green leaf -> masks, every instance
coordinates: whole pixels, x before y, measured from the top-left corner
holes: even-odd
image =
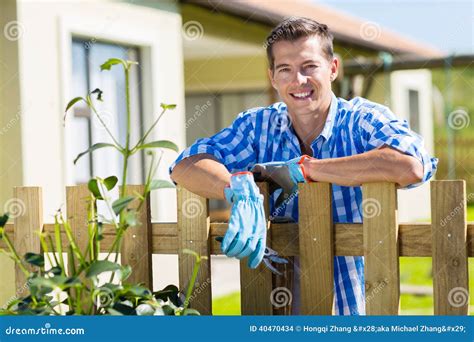
[[[110,176],[103,180],[99,178],[94,178],[89,180],[88,184],[88,188],[92,194],[93,194],[96,199],[102,200],[104,199],[100,191],[99,182],[100,182],[104,185],[107,190],[111,191],[116,184],[117,184],[118,180],[119,179],[115,176]]]
[[[120,214],[122,210],[126,208],[129,203],[135,199],[135,197],[133,196],[126,196],[121,198],[120,198],[113,202],[112,207],[113,210],[116,215]]]
[[[0,227],[4,227],[8,221],[9,217],[9,214],[7,213],[1,216],[0,217]]]
[[[111,70],[111,67],[114,65],[121,64],[125,67],[127,63],[123,60],[118,58],[110,58],[100,66],[101,71],[106,70]]]
[[[86,273],[86,277],[90,278],[91,277],[96,276],[104,272],[111,271],[115,271],[121,268],[122,267],[118,264],[107,260],[98,260],[91,263],[91,264],[87,269]]]
[[[163,289],[159,291],[153,292],[153,296],[157,299],[160,299],[166,302],[169,299],[175,306],[179,306],[182,304],[180,299],[179,296],[179,292],[178,288],[174,285],[168,285]]]
[[[42,254],[30,253],[26,253],[24,256],[24,258],[26,262],[38,267],[44,267],[44,257]]]
[[[98,88],[94,89],[91,93],[92,94],[97,94],[97,100],[99,101],[103,101],[102,94],[103,96],[103,91]]]
[[[150,183],[150,188],[149,186],[150,191],[153,190],[163,188],[175,188],[175,185],[172,183],[166,180],[152,180]]]
[[[87,150],[81,153],[75,158],[74,163],[75,164],[81,157],[98,149],[107,147],[111,147],[116,148],[116,146],[112,144],[108,143],[96,143],[88,148]]]
[[[89,190],[93,195],[96,199],[103,200],[103,198],[100,192],[100,190],[98,184],[98,180],[95,178],[91,179],[90,179],[88,183],[88,188]]]
[[[120,273],[121,281],[125,281],[131,274],[132,273],[132,269],[130,265],[126,265],[121,267]]]
[[[62,271],[61,267],[57,266],[55,266],[51,268],[45,273],[52,273],[54,275],[59,275],[63,272]]]
[[[135,309],[127,305],[126,305],[119,303],[115,303],[112,309],[113,309],[120,313],[118,314],[127,315],[136,315],[136,313]]]
[[[165,315],[175,316],[175,312],[173,308],[169,305],[164,305],[163,304],[162,309]]]
[[[143,286],[137,285],[132,285],[128,290],[126,294],[126,296],[140,297],[144,297],[151,296],[152,294],[152,292],[147,288]]]
[[[125,214],[125,222],[126,222],[128,226],[133,227],[137,225],[138,223],[137,215],[135,211],[130,211]]]
[[[169,110],[175,109],[176,108],[176,104],[167,104],[161,103],[161,105],[160,105],[162,109],[166,110],[170,109]]]
[[[151,142],[138,146],[137,150],[138,149],[157,148],[163,148],[170,149],[176,152],[178,152],[179,151],[178,146],[174,143],[170,141],[166,140],[158,140],[160,141],[155,141]]]
[[[118,182],[118,178],[115,176],[110,176],[106,178],[105,178],[103,182],[107,190],[112,190],[117,183]]]
[[[200,314],[197,310],[190,308],[188,308],[184,310],[183,313],[184,316],[190,315],[194,315],[199,316]]]
[[[82,100],[84,100],[84,98],[82,97],[76,97],[72,99],[67,105],[65,111],[66,113],[73,105]]]

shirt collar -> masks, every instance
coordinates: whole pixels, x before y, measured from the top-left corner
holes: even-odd
[[[326,120],[325,125],[322,131],[318,137],[315,140],[320,136],[324,137],[326,141],[331,137],[334,125],[334,123],[338,109],[338,101],[336,96],[332,92],[332,98],[328,114]]]

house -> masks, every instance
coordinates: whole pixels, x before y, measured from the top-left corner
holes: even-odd
[[[388,60],[396,56],[439,57],[441,52],[388,31],[376,24],[348,16],[332,9],[305,1],[171,1],[80,1],[66,0],[53,2],[6,0],[0,6],[0,25],[3,34],[0,38],[0,189],[0,202],[5,210],[15,204],[12,198],[12,186],[24,185],[43,187],[45,222],[52,221],[52,214],[65,203],[65,186],[86,182],[91,175],[106,176],[119,173],[120,161],[117,155],[104,150],[82,159],[74,166],[73,159],[90,144],[107,139],[104,130],[92,114],[82,107],[70,112],[63,125],[64,108],[70,99],[95,88],[103,89],[105,102],[98,108],[119,140],[124,139],[124,120],[123,77],[118,69],[111,72],[100,72],[99,65],[111,56],[140,61],[131,76],[133,117],[132,128],[136,133],[150,124],[159,111],[161,102],[177,104],[177,109],[164,115],[151,139],[170,139],[183,148],[199,137],[210,135],[230,123],[238,112],[250,107],[266,105],[277,100],[267,78],[264,39],[274,25],[286,16],[307,16],[328,24],[335,36],[335,50],[343,62],[361,62],[382,57]],[[356,75],[345,77],[341,73],[335,90],[343,96],[364,95],[375,101],[389,104],[395,113],[410,122],[413,128],[425,137],[427,150],[433,152],[431,77],[429,70],[385,72],[374,77]],[[413,190],[400,192],[399,208],[401,221],[429,218],[429,187],[425,186]],[[173,189],[165,189],[152,195],[154,221],[176,221],[176,208]],[[147,162],[145,156],[138,154],[131,164],[130,183],[142,183]],[[164,152],[158,178],[167,178],[167,167],[177,156],[171,152]]]

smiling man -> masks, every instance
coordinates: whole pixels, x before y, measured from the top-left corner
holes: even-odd
[[[172,179],[189,190],[205,197],[227,199],[232,205],[231,219],[222,247],[225,254],[239,258],[249,257],[249,267],[256,267],[262,259],[266,238],[261,216],[261,198],[250,171],[257,172],[279,184],[282,189],[274,192],[270,201],[272,217],[281,216],[298,221],[297,188],[296,183],[309,181],[333,183],[332,190],[333,219],[335,223],[362,223],[362,194],[360,184],[368,182],[383,181],[396,183],[402,188],[411,188],[429,180],[436,170],[437,159],[429,156],[424,148],[422,138],[410,130],[406,122],[397,118],[388,108],[360,97],[347,101],[334,95],[330,87],[337,76],[339,64],[333,53],[333,38],[326,25],[307,18],[290,18],[279,24],[269,35],[266,42],[269,65],[268,76],[282,101],[267,107],[254,108],[239,114],[232,125],[208,138],[199,139],[181,154],[170,169]],[[363,257],[335,257],[334,269],[335,303],[336,314],[365,314],[364,266]],[[298,274],[295,289],[294,306],[298,307]]]

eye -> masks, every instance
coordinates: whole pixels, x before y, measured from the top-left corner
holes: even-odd
[[[309,64],[305,66],[305,68],[314,69],[318,67],[316,64]]]
[[[288,72],[291,70],[289,68],[285,67],[284,68],[280,68],[279,71],[280,72]]]

